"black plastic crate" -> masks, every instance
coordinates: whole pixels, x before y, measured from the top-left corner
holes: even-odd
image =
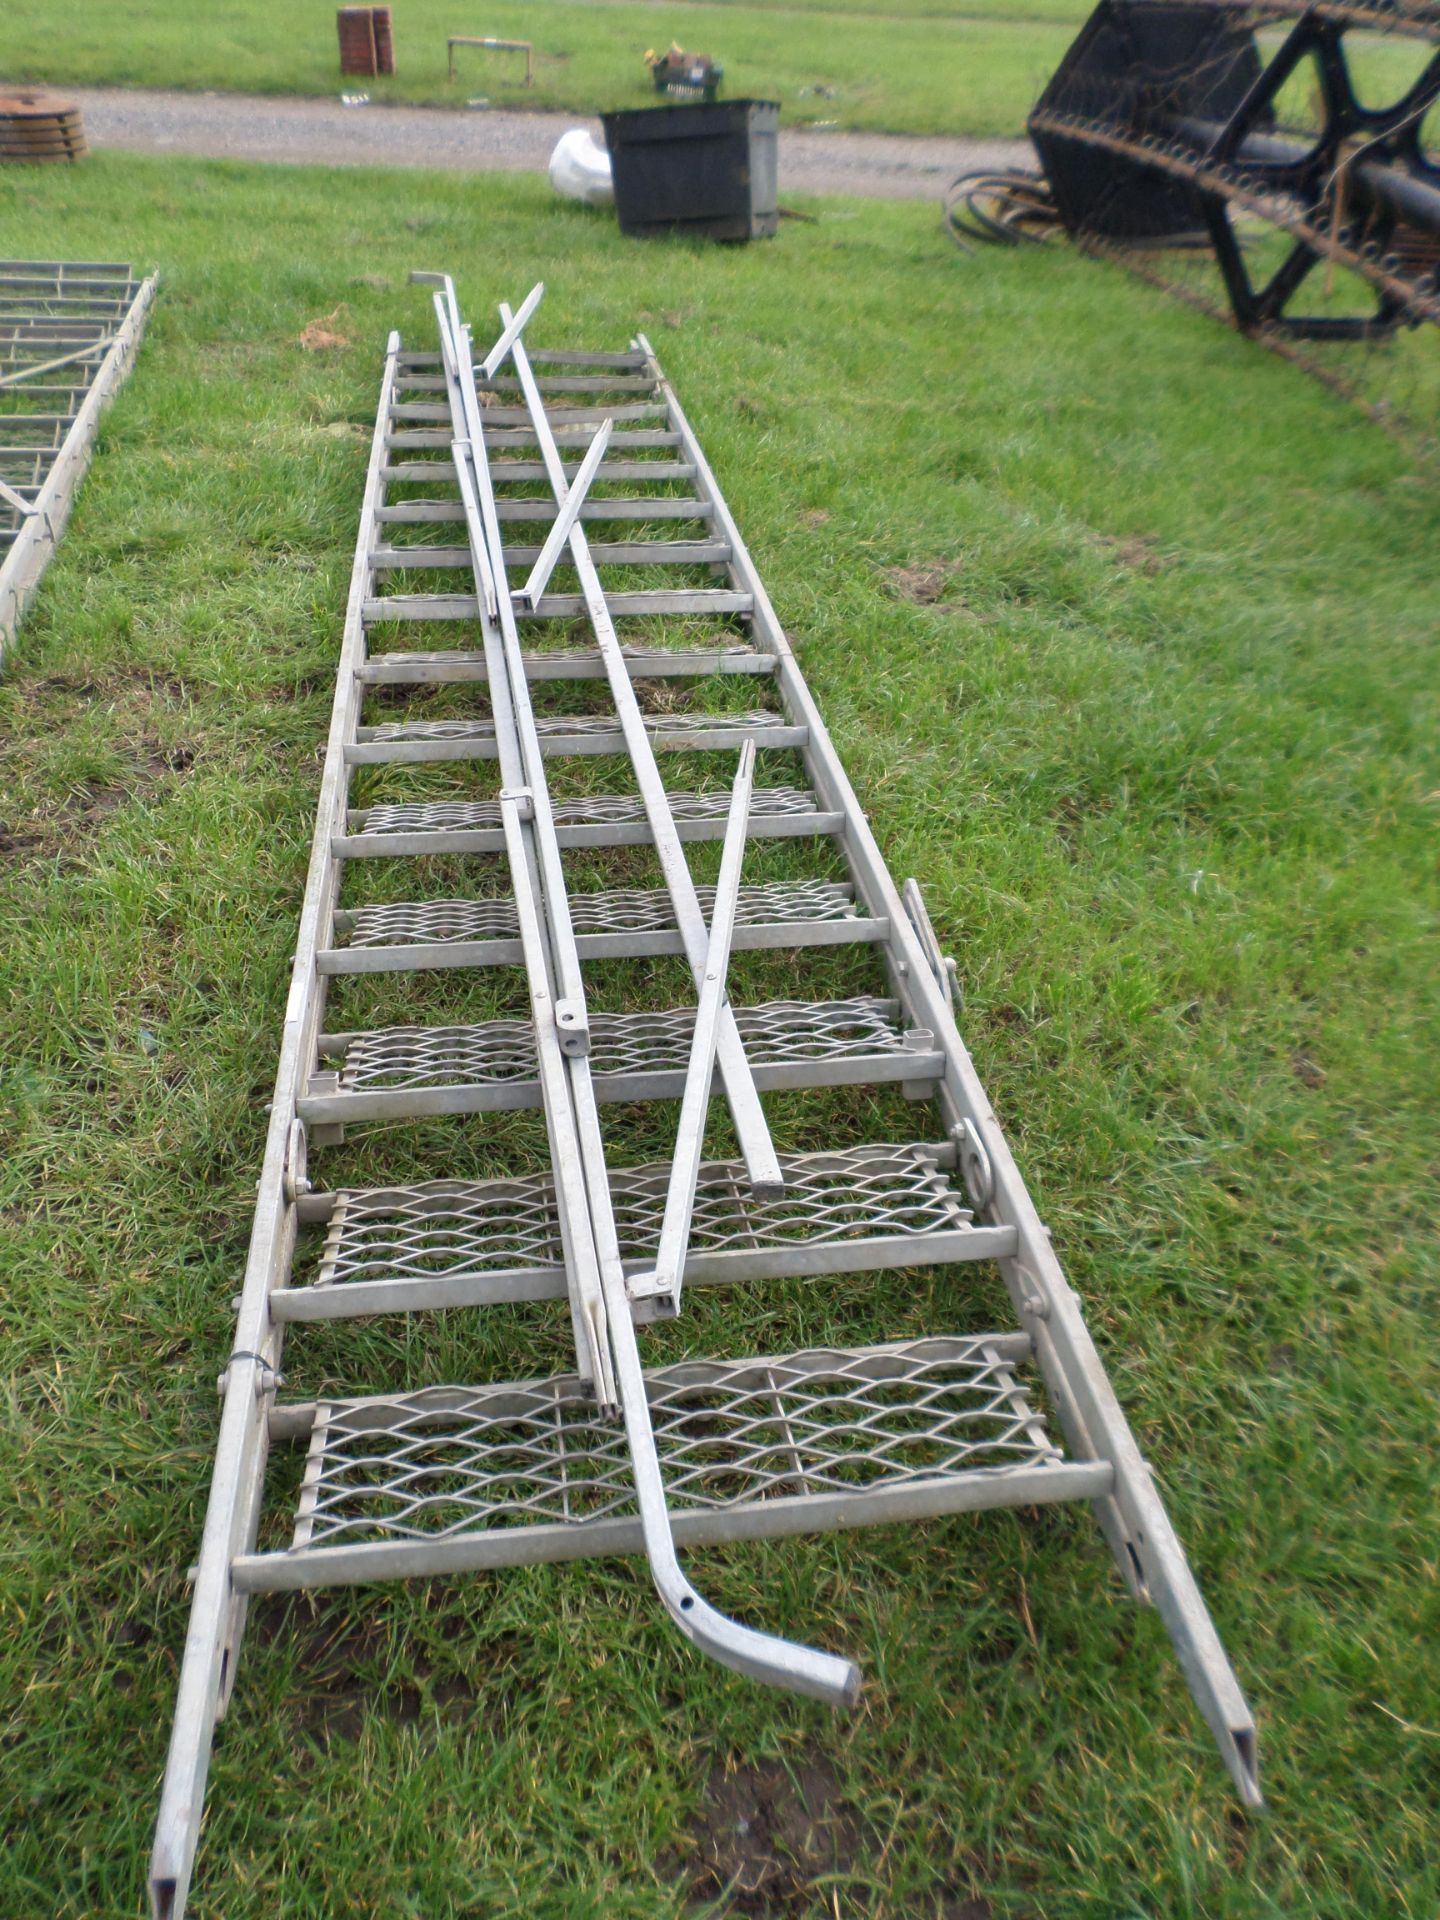
[[[641,236],[680,232],[734,242],[773,235],[778,228],[778,101],[736,100],[614,111],[601,115],[612,165],[616,208],[622,233]]]

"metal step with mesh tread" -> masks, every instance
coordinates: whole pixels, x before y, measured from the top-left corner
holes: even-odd
[[[450,431],[416,426],[388,432],[385,442],[387,451],[399,450],[448,452],[452,444]],[[673,448],[679,444],[679,434],[660,428],[652,429],[622,427],[612,432],[609,443],[614,448],[648,449]],[[486,446],[500,453],[510,450],[535,448],[540,440],[534,427],[486,426],[484,437]],[[558,447],[588,449],[595,439],[595,426],[565,426],[556,422],[552,428],[554,442]],[[507,463],[498,459],[495,464],[496,478],[505,478]]]
[[[598,477],[600,483],[641,483],[670,485],[677,482],[694,480],[697,470],[688,462],[638,459],[601,462]],[[389,484],[405,484],[456,481],[456,470],[452,460],[411,459],[386,465],[380,472]],[[502,484],[531,484],[546,481],[547,471],[543,462],[512,459],[495,463],[495,479]],[[564,467],[565,478],[573,480],[579,471],[579,462],[569,462]]]
[[[356,742],[346,750],[349,764],[417,764],[476,759],[493,760],[499,755],[494,721],[476,719],[382,723],[358,728]],[[744,739],[753,737],[759,746],[775,750],[805,745],[806,729],[789,724],[783,714],[758,709],[735,714],[679,713],[647,716],[646,725],[653,746],[661,750],[720,751],[737,749]],[[538,716],[536,725],[543,752],[556,757],[618,756],[626,752],[624,734],[618,719],[609,715]]]
[[[379,805],[353,813],[347,834],[334,836],[331,849],[339,858],[414,857],[437,853],[500,853],[505,847],[502,813],[499,801],[438,801]],[[653,835],[641,796],[600,794],[557,802],[553,810],[559,844],[567,849],[650,845]],[[821,811],[812,792],[790,787],[755,789],[748,834],[759,839],[835,834],[845,826],[841,814]],[[723,788],[693,792],[671,791],[667,796],[680,840],[691,843],[722,838],[730,796]]]
[[[657,649],[621,648],[631,680],[706,677],[719,674],[774,675],[777,663],[773,656],[744,645],[728,644],[722,647]],[[372,654],[357,671],[364,685],[428,685],[485,682],[488,677],[484,653],[474,649],[397,650]],[[530,681],[601,680],[606,672],[599,652],[589,648],[551,648],[525,654],[524,662]]]
[[[709,503],[693,496],[612,496],[587,499],[580,509],[581,523],[616,522],[713,521],[715,511]],[[464,509],[456,498],[392,500],[377,510],[376,521],[379,526],[406,524],[443,524],[463,521]],[[555,520],[556,510],[554,500],[506,497],[496,502],[496,513],[501,524],[548,524]]]
[[[498,1020],[471,1026],[405,1026],[321,1039],[321,1055],[339,1062],[336,1072],[316,1075],[298,1109],[303,1120],[323,1124],[538,1107],[541,1103],[535,1035],[529,1020]],[[736,1007],[736,1020],[762,1090],[898,1083],[922,1089],[938,1080],[944,1064],[930,1033],[900,1027],[898,1002],[859,996],[845,1001],[810,1003],[788,1001]],[[665,1011],[591,1015],[589,1023],[591,1069],[601,1102],[679,1099],[683,1093],[695,1019],[693,1007]]]
[[[1018,1369],[1031,1357],[1024,1334],[980,1334],[722,1362],[690,1361],[646,1371],[644,1380],[678,1543],[688,1547],[1096,1496],[1109,1490],[1113,1472],[1105,1462],[1069,1462],[1037,1413]],[[297,1416],[279,1406],[275,1423],[283,1431],[310,1421],[309,1449],[288,1550],[247,1556],[235,1565],[241,1590],[260,1591],[640,1551],[642,1542],[623,1426],[599,1416],[577,1377],[477,1387],[436,1387],[412,1394],[323,1402]]]
[[[334,914],[335,932],[349,937],[347,946],[320,950],[316,961],[321,975],[520,964],[523,956],[513,898],[468,900],[452,899],[367,905]],[[733,948],[751,951],[879,942],[888,936],[888,921],[861,913],[851,886],[807,879],[741,887]],[[674,955],[684,951],[669,894],[659,887],[572,894],[571,913],[581,958],[589,960]],[[701,886],[696,892],[707,918],[714,908],[714,888]]]
[[[716,588],[673,588],[610,592],[606,599],[613,618],[748,615],[753,609],[753,599],[749,594]],[[421,622],[473,622],[479,619],[480,601],[476,595],[394,593],[367,600],[362,613],[367,625]],[[558,592],[547,594],[520,616],[527,620],[574,620],[586,614],[586,601],[582,594]]]
[[[976,1225],[966,1197],[946,1172],[954,1148],[902,1143],[865,1145],[828,1153],[782,1155],[783,1191],[758,1198],[738,1162],[707,1163],[701,1167],[685,1274],[687,1286],[812,1276],[1001,1258],[1015,1251],[1012,1228]],[[312,1194],[300,1202],[300,1217],[327,1229],[313,1280],[276,1296],[272,1310],[282,1320],[313,1320],[564,1297],[566,1272],[554,1176],[545,1172],[514,1179],[482,1181],[437,1180],[404,1187]],[[621,1256],[628,1271],[640,1271],[655,1257],[669,1180],[668,1163],[610,1169],[610,1189]]]
[[[731,557],[728,543],[711,540],[678,541],[653,539],[637,541],[592,541],[591,554],[597,566],[640,566],[645,565],[720,566]],[[369,559],[379,575],[395,571],[431,571],[470,570],[471,560],[468,548],[456,545],[390,543],[373,549]],[[530,567],[543,551],[539,545],[506,542],[505,556],[508,567]]]

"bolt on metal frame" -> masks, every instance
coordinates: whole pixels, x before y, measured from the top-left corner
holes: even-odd
[[[527,349],[538,290],[479,362],[444,278],[435,299],[440,351],[387,349],[253,1234],[222,1391],[220,1429],[151,1869],[153,1914],[179,1920],[192,1874],[214,1727],[226,1707],[251,1595],[640,1551],[679,1630],[739,1670],[843,1703],[859,1683],[853,1665],[714,1615],[681,1572],[676,1550],[1008,1506],[1088,1501],[1133,1595],[1157,1605],[1242,1801],[1260,1804],[1254,1724],[1184,1556],[960,1036],[953,977],[913,881],[897,889],[690,423],[643,335],[620,354]],[[643,1367],[637,1328],[680,1307],[680,1289],[986,1262],[1002,1277],[1016,1325],[885,1343]],[[316,1400],[281,1393],[286,1326],[552,1300],[572,1301],[574,1374],[398,1389],[383,1380]],[[311,1156],[343,1148],[347,1128],[528,1107],[544,1112],[552,1164],[483,1180],[436,1176],[388,1186],[312,1185]],[[326,1031],[331,982],[524,967],[531,1018]],[[822,1152],[775,1153],[763,1104],[838,1086],[898,1087],[927,1119],[909,1139],[837,1139]],[[884,991],[837,1000],[744,1001],[746,954],[816,955],[840,945],[872,957]],[[674,956],[694,977],[697,1005],[592,1012],[585,970],[635,955]],[[672,1164],[621,1164],[599,1128],[601,1102],[679,1100],[686,1121]],[[441,852],[463,859],[460,897],[372,897],[377,865]],[[664,884],[577,890],[567,872],[579,849],[646,848]],[[492,763],[500,794],[354,803],[353,781],[478,777]],[[264,1518],[271,1443],[306,1451],[286,1546]],[[709,1071],[719,1063],[741,1153],[735,1161],[698,1158]],[[367,700],[450,687],[462,716],[366,719]],[[741,880],[743,840],[793,840],[797,879]],[[516,590],[566,524],[567,560],[579,593]],[[740,789],[683,785],[660,770],[741,754]],[[746,692],[744,712],[694,712],[686,689],[716,676]],[[599,757],[615,764],[633,791],[550,791]],[[756,747],[798,757],[804,785],[753,786]],[[700,839],[723,844],[719,884],[697,888],[684,849]],[[640,568],[667,585],[607,589],[601,570]],[[589,644],[545,638],[552,619],[582,620]],[[588,690],[610,710],[577,716],[566,693]],[[679,1238],[674,1287],[648,1291]],[[416,620],[452,644],[409,646]],[[575,512],[579,473],[608,428]]]
[[[128,264],[0,260],[0,665],[67,524],[76,491],[86,470],[102,412],[129,373],[156,292],[157,276],[138,281]]]

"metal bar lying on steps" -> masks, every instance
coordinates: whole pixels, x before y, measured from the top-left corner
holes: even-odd
[[[727,974],[740,887],[749,807],[754,778],[755,746],[752,738],[741,748],[711,920],[704,978],[699,1000],[655,1270],[629,1279],[628,1290],[631,1300],[664,1299],[672,1316],[679,1311],[684,1265],[703,1150],[706,1119],[715,1065],[720,1016],[727,1002]]]
[[[602,1405],[614,1405],[615,1392],[592,1217],[567,1057],[585,1048],[579,968],[564,948],[563,898],[558,911],[551,894],[560,868],[552,814],[523,669],[516,670],[514,622],[497,570],[497,550],[482,502],[490,496],[481,440],[479,463],[471,439],[455,441],[454,454],[477,584],[484,607],[482,623],[504,790],[501,797],[507,848],[524,948],[546,1115],[565,1240],[567,1282],[581,1376],[592,1383]],[[473,430],[466,390],[470,353],[468,337],[452,333],[458,317],[449,284],[434,302],[458,432]],[[537,881],[547,903],[544,923],[534,894]],[[547,939],[562,941],[547,953]]]
[[[565,1266],[581,1376],[592,1384],[602,1406],[614,1406],[615,1388],[606,1335],[605,1314],[581,1158],[560,1041],[556,998],[544,954],[544,934],[530,869],[532,854],[522,828],[535,818],[534,794],[530,788],[512,788],[501,794],[509,862],[522,934],[546,1118],[558,1188],[563,1197],[561,1218],[565,1241]]]
[[[852,1662],[783,1640],[731,1619],[706,1602],[679,1568],[611,1204],[604,1149],[587,1057],[578,1051],[569,1061],[576,1119],[618,1389],[647,1560],[658,1595],[681,1633],[716,1661],[765,1683],[811,1695],[835,1705],[850,1705],[858,1693],[861,1676]],[[574,979],[579,1005],[579,970],[557,849],[554,863],[542,865],[542,878],[562,979]],[[483,435],[476,432],[480,405],[470,370],[467,337],[462,329],[447,350],[467,349],[458,389],[471,431],[470,453],[484,498],[493,499]],[[500,595],[500,621],[511,669],[511,688],[522,720],[528,709],[528,691],[509,599]],[[490,514],[485,526],[494,574],[503,579],[503,550],[498,521]],[[502,307],[510,353],[519,368],[524,360],[519,326]],[[784,1189],[778,1159],[765,1191]],[[451,286],[446,287],[451,326],[459,327]],[[445,335],[445,310],[437,297],[436,311]],[[536,741],[536,760],[541,788],[545,779]],[[583,547],[584,535],[576,524],[573,536]]]
[[[0,478],[0,501],[10,506],[22,516],[28,516],[40,511],[36,504],[27,500]]]
[[[570,529],[570,547],[589,619],[624,733],[662,870],[670,893],[697,989],[702,985],[708,936],[667,794],[644,724],[603,588],[590,555],[583,520]],[[752,1184],[760,1191],[773,1190],[782,1185],[778,1161],[731,1009],[727,1006],[721,1014],[718,1057],[722,1079]],[[517,334],[511,354],[535,428],[559,513],[568,497],[563,465],[522,339]],[[509,308],[501,305],[502,319],[509,320]]]
[[[598,430],[540,551],[523,586],[513,592],[514,603],[522,611],[535,612],[582,508],[594,477],[612,437],[611,425],[607,420]]]
[[[14,371],[0,375],[0,388],[10,388],[30,381],[38,374],[55,370],[84,359],[88,359],[108,349],[113,343],[114,335],[103,335],[95,341],[52,359],[28,363]]]
[[[505,359],[509,356],[528,322],[540,304],[545,290],[543,282],[538,282],[512,317],[507,314],[504,329],[483,362],[481,370],[486,381],[492,380]],[[458,321],[458,314],[452,307],[452,313]]]

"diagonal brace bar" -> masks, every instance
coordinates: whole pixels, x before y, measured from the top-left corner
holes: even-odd
[[[678,1313],[694,1203],[703,1152],[706,1117],[715,1067],[720,1018],[727,1003],[727,974],[739,893],[756,757],[753,737],[742,745],[734,785],[712,915],[704,978],[700,995],[654,1272],[632,1276],[627,1286],[631,1299],[664,1298],[670,1313]]]
[[[41,374],[53,371],[74,363],[101,355],[109,350],[116,336],[107,334],[84,346],[49,360],[29,363],[0,375],[0,389],[16,386],[33,381]]]
[[[525,326],[539,305],[545,291],[544,282],[538,282],[513,317],[505,324],[504,330],[481,365],[486,380],[492,379],[519,340]]]
[[[708,937],[705,922],[659,768],[581,520],[570,531],[571,552],[655,846],[697,990],[703,982]],[[758,1195],[774,1195],[783,1191],[783,1176],[733,1012],[727,1003],[721,1013],[718,1049],[719,1066],[751,1184]],[[523,344],[517,335],[510,349],[559,511],[567,498],[567,482],[553,430]],[[511,330],[510,308],[502,304],[499,312],[507,333]]]
[[[0,479],[0,500],[20,513],[22,517],[30,517],[39,511],[38,507],[29,501]]]
[[[606,419],[597,432],[565,499],[559,506],[556,518],[527,580],[513,595],[514,605],[521,611],[534,611],[565,549],[609,443],[614,423]]]

